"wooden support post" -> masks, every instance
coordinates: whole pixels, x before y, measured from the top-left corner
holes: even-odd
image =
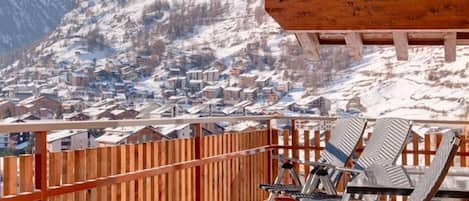
[[[194,125],[195,133],[194,131],[195,160],[201,159],[202,158],[203,148],[203,144],[202,127],[200,123]],[[203,191],[204,191],[203,187],[203,183],[204,179],[203,180],[202,175],[203,169],[202,171],[202,166],[197,166],[195,169],[195,200],[198,201],[202,201],[203,199]]]
[[[451,33],[446,33],[444,37],[445,61],[448,62],[452,62],[456,61],[456,46],[457,36],[456,32],[449,32]]]
[[[360,33],[354,32],[350,33],[346,33],[344,37],[351,57],[356,60],[360,60],[362,58],[363,54],[363,42]]]
[[[291,120],[291,128],[292,146],[293,148],[292,153],[292,157],[296,159],[299,159],[299,142],[298,131],[296,128],[296,122],[295,120]],[[295,170],[299,175],[299,164],[297,163],[294,164]]]
[[[394,44],[396,51],[397,59],[405,61],[408,60],[408,37],[406,32],[392,32]]]
[[[303,49],[307,56],[314,60],[320,60],[320,49],[319,34],[315,33],[295,33],[296,37],[300,45]]]
[[[46,140],[47,132],[45,131],[35,132],[35,188],[41,191],[41,201],[46,201],[47,199],[47,149],[46,144],[47,146]]]
[[[274,166],[272,159],[272,151],[269,151],[267,157],[267,161],[268,166],[267,169],[268,183],[272,183],[272,176],[273,164]],[[268,145],[272,145],[272,135],[271,120],[268,120],[267,123],[267,143]]]

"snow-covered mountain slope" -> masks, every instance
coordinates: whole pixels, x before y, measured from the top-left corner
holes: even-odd
[[[337,101],[337,108],[344,108],[347,101],[354,97],[359,97],[362,105],[366,108],[365,115],[370,117],[389,116],[395,116],[407,118],[460,119],[465,119],[468,107],[469,81],[469,47],[457,47],[457,61],[453,63],[444,63],[444,51],[442,47],[426,47],[424,48],[414,48],[410,50],[410,61],[396,61],[394,48],[383,48],[366,56],[365,62],[350,69],[343,71],[329,87],[318,90],[320,94]]]
[[[0,53],[24,46],[45,36],[46,33],[53,31],[60,22],[63,17],[69,10],[73,8],[75,0],[2,0],[0,3]]]
[[[91,65],[100,68],[116,65],[136,63],[136,57],[141,56],[148,59],[143,65],[152,69],[151,75],[140,76],[136,87],[152,90],[157,94],[161,93],[162,77],[168,78],[170,67],[207,69],[219,62],[228,68],[221,73],[227,77],[215,84],[222,86],[233,85],[239,80],[230,74],[231,67],[249,67],[251,73],[271,77],[273,81],[288,80],[294,82],[295,89],[290,92],[289,96],[281,99],[286,101],[297,100],[307,95],[322,95],[332,100],[335,109],[344,109],[348,101],[355,97],[359,97],[366,116],[396,116],[412,118],[439,118],[458,119],[465,118],[467,103],[465,96],[469,90],[467,75],[469,48],[459,46],[457,63],[444,64],[443,48],[415,48],[411,50],[409,62],[399,62],[395,60],[394,48],[374,48],[366,54],[364,61],[357,63],[350,62],[345,48],[323,48],[321,55],[324,61],[317,63],[307,60],[298,48],[295,38],[292,34],[284,33],[279,27],[263,10],[262,0],[92,0],[81,0],[75,9],[66,14],[60,26],[43,41],[28,53],[26,58],[9,67],[5,72],[12,73],[25,67],[46,65],[50,68],[61,68],[65,65],[76,70],[82,66]]]

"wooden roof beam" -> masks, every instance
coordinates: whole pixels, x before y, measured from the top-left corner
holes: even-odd
[[[314,60],[320,60],[320,48],[319,35],[316,33],[308,33],[302,32],[304,33],[295,33],[297,39],[300,45],[303,49],[308,57]]]
[[[349,49],[349,53],[352,58],[356,60],[360,60],[363,56],[363,42],[360,33],[354,32],[350,33],[346,33],[344,37],[346,44],[347,48]]]
[[[449,32],[451,33],[446,33],[444,37],[444,43],[445,57],[445,61],[448,62],[452,62],[456,61],[456,46],[457,36],[456,32]]]
[[[397,59],[405,61],[408,60],[408,45],[409,47],[408,41],[408,37],[406,32],[393,32],[392,34],[393,36],[393,40],[396,51]]]

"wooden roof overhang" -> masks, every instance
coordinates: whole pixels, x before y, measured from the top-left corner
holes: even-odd
[[[265,9],[286,31],[295,33],[299,42],[306,52],[314,58],[319,59],[319,45],[346,45],[349,49],[352,56],[357,59],[361,58],[363,45],[392,45],[396,47],[397,56],[399,60],[408,60],[408,45],[440,45],[445,47],[445,61],[454,61],[456,57],[456,45],[469,45],[469,1],[465,0],[265,0]]]

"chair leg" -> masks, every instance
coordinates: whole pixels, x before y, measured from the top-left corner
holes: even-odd
[[[310,173],[310,174],[305,182],[304,187],[302,189],[301,193],[308,194],[309,194],[315,191],[317,188],[319,184],[319,180],[318,175],[317,175],[314,173]]]
[[[298,173],[297,175],[296,171],[292,168],[287,170],[289,171],[291,177],[292,177],[294,183],[297,185],[301,186],[302,184],[301,180],[299,178]]]
[[[327,194],[336,195],[337,195],[337,193],[335,187],[329,177],[330,176],[321,175],[320,174],[319,179],[323,187]]]

